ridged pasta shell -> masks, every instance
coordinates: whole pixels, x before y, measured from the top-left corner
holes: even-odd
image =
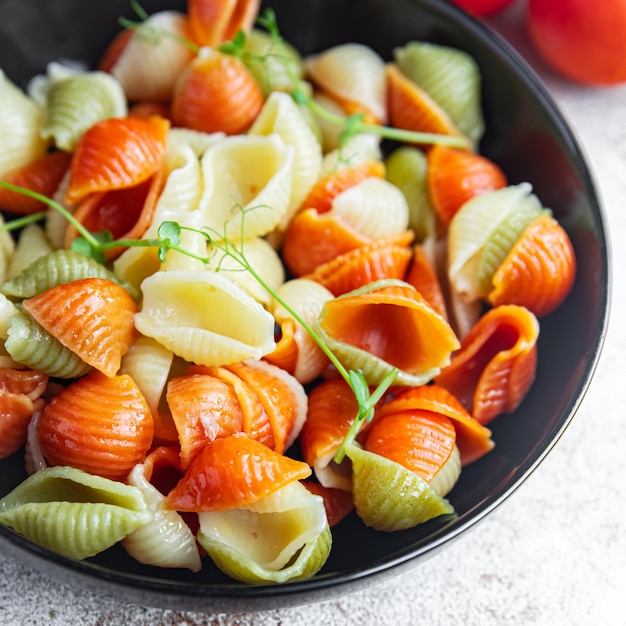
[[[370,47],[357,43],[349,43],[335,46],[305,59],[306,72],[316,85],[326,91],[342,99],[358,103],[367,111],[371,113],[379,123],[383,123],[387,120],[386,95],[385,64],[381,57]]]
[[[399,371],[394,383],[416,385],[425,383],[449,363],[452,352],[460,346],[454,333],[446,321],[438,315],[415,289],[403,281],[381,281],[339,297],[326,303],[316,326],[340,360],[349,369],[361,369],[370,384],[377,385],[394,366]]]
[[[68,386],[48,402],[42,412],[38,428],[39,443],[43,454],[49,465],[68,465],[96,475],[116,480],[125,480],[131,469],[138,463],[142,462],[152,442],[154,431],[152,416],[149,407],[135,382],[127,375],[107,377],[98,372],[93,372]]]
[[[30,298],[54,287],[87,278],[98,278],[110,280],[127,290],[133,299],[138,299],[139,293],[131,285],[120,279],[103,265],[93,259],[73,250],[62,250],[56,250],[36,259],[19,274],[4,283],[0,287],[0,293],[15,299]]]
[[[325,287],[335,296],[339,296],[376,281],[388,279],[404,279],[412,256],[410,245],[414,234],[410,231],[405,231],[400,233],[379,238],[343,254],[319,266],[311,273],[304,277],[319,283]]]
[[[311,577],[320,569],[327,559],[331,545],[328,523],[322,498],[311,493],[302,485],[297,482],[292,482],[248,508],[203,513],[199,514],[200,526],[198,540],[220,569],[235,579],[248,583],[283,582]]]
[[[0,69],[0,99],[3,104],[0,116],[0,134],[3,138],[3,147],[0,153],[0,177],[11,171],[21,167],[44,155],[49,143],[41,137],[39,132],[43,118],[43,109],[20,89]]]
[[[127,99],[131,101],[169,101],[179,75],[193,58],[193,52],[181,41],[190,37],[185,14],[174,11],[160,11],[149,16],[139,28],[133,31],[130,37],[123,34],[124,42],[114,41],[110,44],[110,50],[106,51],[100,65],[108,71],[119,81]],[[117,46],[122,48],[116,55],[113,48]]]
[[[8,331],[10,320],[18,311],[16,305],[3,294],[0,292],[0,339],[5,340],[8,335]]]
[[[150,521],[128,535],[122,540],[122,544],[126,551],[138,562],[158,567],[171,568],[186,568],[194,572],[200,571],[202,564],[195,536],[179,514],[175,511],[164,509],[163,505],[165,498],[149,481],[148,477],[144,473],[144,464],[138,464],[129,474],[128,483],[140,490],[150,509],[151,515]]]
[[[291,315],[281,304],[275,301],[272,312],[284,335],[286,323],[292,320],[294,325],[291,336],[295,347],[295,355],[290,370],[297,380],[303,383],[311,382],[321,374],[328,363],[328,358],[306,330]],[[307,324],[312,325],[319,315],[325,303],[334,296],[328,289],[316,282],[305,279],[291,279],[279,287],[276,291],[276,295]],[[275,363],[275,354],[266,355],[266,360]]]
[[[530,183],[522,183],[478,195],[466,202],[457,212],[449,224],[448,237],[448,276],[452,289],[468,301],[477,300],[480,296],[476,282],[477,270],[483,248],[492,233],[497,227],[499,223],[515,212],[522,210],[522,207],[542,209],[541,204],[535,195],[531,193]]]
[[[282,92],[274,92],[267,99],[263,108],[249,130],[247,134],[265,136],[275,133],[279,135],[287,146],[292,146],[294,150],[292,184],[289,206],[279,226],[282,231],[320,176],[322,161],[322,148],[310,126],[303,116],[298,106],[290,95]]]
[[[161,166],[165,149],[165,144],[169,122],[161,117],[153,117],[146,120],[137,118],[124,117],[106,119],[91,126],[82,136],[77,146],[71,163],[69,184],[65,196],[66,201],[72,203],[78,202],[91,193],[107,191],[135,186],[151,177]]]
[[[419,242],[436,235],[437,229],[436,216],[428,193],[427,182],[428,161],[425,153],[418,148],[411,146],[403,146],[396,149],[388,155],[385,161],[386,179],[401,190],[405,197],[409,208],[409,227],[415,232],[416,240]]]
[[[50,198],[56,191],[69,167],[72,155],[63,151],[53,151],[45,154],[15,169],[9,171],[1,177],[4,182],[29,189]],[[32,214],[47,209],[44,203],[29,196],[0,187],[0,207],[9,212],[20,215]]]
[[[75,559],[83,559],[94,555],[112,546],[133,531],[149,521],[150,516],[141,492],[134,487],[89,474],[74,467],[59,466],[38,471],[25,480],[0,501],[0,520],[30,540],[53,551]]]
[[[389,532],[411,528],[440,516],[454,515],[454,510],[450,503],[434,491],[424,479],[399,464],[367,451],[356,445],[351,445],[346,448],[346,453],[352,464],[353,495],[357,514],[366,525],[380,531]]]
[[[335,462],[334,457],[349,431],[358,413],[358,404],[353,391],[342,378],[324,381],[311,390],[309,394],[307,417],[299,439],[303,457],[312,468],[318,481],[325,487],[340,489],[344,491],[351,491],[352,485],[348,461],[344,460],[340,465]]]
[[[421,294],[434,310],[444,318],[449,321],[443,289],[437,272],[437,268],[432,261],[424,246],[417,244],[413,246],[412,256],[409,268],[404,277],[405,281],[413,286]]]
[[[202,512],[247,507],[292,482],[308,477],[312,471],[307,464],[274,452],[270,448],[242,433],[216,439],[202,448],[196,456],[180,481],[167,497],[166,506],[179,511],[191,511]]]
[[[19,237],[13,254],[10,261],[7,273],[9,280],[17,276],[29,265],[36,260],[53,251],[43,228],[37,223],[26,225],[20,232]]]
[[[576,275],[576,259],[572,244],[566,232],[556,220],[547,214],[534,220],[524,231],[495,273],[492,279],[493,288],[488,297],[489,302],[495,306],[509,303],[524,306],[530,310],[538,317],[545,316],[560,306],[572,289]]]
[[[412,41],[393,51],[394,58],[400,69],[413,81],[417,84],[448,113],[456,126],[476,144],[483,135],[485,127],[481,105],[481,74],[475,59],[469,54],[462,50],[428,42]]]
[[[514,305],[501,305],[490,310],[482,316],[464,339],[458,352],[454,355],[450,364],[435,379],[436,384],[448,389],[481,424],[487,424],[500,414],[514,411],[524,399],[535,377],[537,361],[537,340],[539,333],[539,325],[535,316],[526,308]]]
[[[205,190],[199,206],[202,215],[204,226],[215,231],[215,236],[240,241],[266,235],[280,224],[288,210],[292,188],[294,149],[286,144],[277,134],[267,136],[240,136],[227,138],[211,147],[202,157],[202,170]]]
[[[448,115],[427,93],[405,75],[395,63],[388,63],[386,67],[389,118],[392,126],[398,128],[412,131],[441,134],[464,138],[461,132]]]
[[[65,379],[70,379],[82,376],[91,371],[92,367],[86,363],[74,352],[65,346],[39,324],[30,315],[20,310],[10,320],[4,347],[15,362],[46,373],[50,376]]]
[[[260,87],[244,64],[236,57],[224,54],[214,49],[206,47],[201,49],[197,56],[189,63],[179,76],[173,91],[171,107],[171,118],[174,125],[210,133],[223,132],[229,135],[244,133],[251,125],[261,110],[264,100],[263,94]]]
[[[41,129],[41,136],[52,141],[57,148],[70,152],[74,151],[80,138],[86,130],[94,124],[111,117],[123,117],[128,113],[127,104],[122,87],[116,79],[104,72],[95,71],[93,72],[74,72],[55,80],[54,76],[50,77],[46,97],[45,114]]]
[[[175,354],[190,362],[210,366],[236,362],[250,358],[260,358],[274,349],[274,317],[243,290],[221,274],[213,272],[173,271],[157,272],[142,282],[143,301],[142,308],[135,316],[135,325],[139,332],[156,340]]]
[[[41,326],[55,337],[64,345],[75,353],[85,362],[108,376],[113,376],[119,370],[121,359],[134,340],[134,330],[133,317],[138,307],[125,289],[108,279],[94,278],[87,278],[56,286],[38,295],[23,301],[24,308]]]
[[[246,32],[250,31],[257,17],[260,1],[256,0],[188,0],[187,5],[187,13],[191,31],[194,41],[201,46],[218,47],[221,43],[231,40],[240,29]]]

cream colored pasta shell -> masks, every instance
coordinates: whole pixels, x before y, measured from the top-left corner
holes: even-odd
[[[65,238],[68,225],[68,221],[61,213],[54,209],[50,208],[47,211],[45,225],[44,227],[48,241],[54,249],[60,249],[65,247]],[[62,179],[55,193],[53,194],[52,199],[73,214],[74,208],[65,203],[64,198],[69,185],[71,170],[69,167],[68,170]]]
[[[343,126],[318,115],[315,115],[314,118],[318,126],[321,137],[321,141],[323,153],[326,154],[331,152],[339,147],[341,143],[340,137]],[[314,102],[330,113],[344,119],[348,116],[338,102],[328,95],[320,91],[316,91],[313,95]]]
[[[15,241],[10,233],[5,230],[0,230],[0,281],[4,282],[8,278],[10,262],[15,250]],[[0,225],[5,223],[4,217],[0,214]]]
[[[142,309],[135,316],[135,324],[140,333],[155,339],[165,347],[187,361],[208,366],[232,363],[251,358],[260,358],[275,349],[273,316],[242,289],[220,274],[208,271],[159,271],[144,280],[141,286],[143,297]]]
[[[122,358],[119,374],[127,374],[131,376],[138,386],[146,400],[153,416],[157,416],[160,402],[169,376],[173,361],[173,352],[165,348],[152,337],[139,336]]]
[[[227,136],[222,132],[209,133],[189,128],[179,127],[171,127],[168,131],[164,160],[167,164],[170,155],[175,155],[180,146],[184,145],[190,147],[198,158],[210,147]]]
[[[50,244],[43,228],[38,224],[30,224],[23,229],[20,234],[8,267],[7,278],[12,278],[16,276],[29,265],[38,258],[44,256],[54,250]]]
[[[17,311],[15,304],[7,298],[4,294],[0,294],[0,339],[7,339],[7,332],[9,325],[9,320]]]
[[[370,47],[357,43],[347,43],[333,47],[305,59],[305,67],[309,76],[316,85],[328,92],[347,100],[361,104],[374,115],[378,122],[385,122],[387,118],[385,64],[382,58]]]
[[[353,167],[362,163],[372,160],[382,161],[383,157],[380,144],[380,138],[373,134],[369,133],[358,133],[347,140],[342,146],[335,149],[325,155],[322,165],[321,177],[325,176],[343,167]]]
[[[171,97],[174,85],[181,72],[193,57],[193,52],[182,42],[186,37],[186,17],[181,13],[174,11],[161,11],[150,16],[135,32],[111,69],[111,74],[119,80],[128,99],[132,101],[145,100],[168,101]]]
[[[39,134],[43,117],[43,109],[33,99],[29,97],[12,82],[0,68],[0,101],[2,105],[0,112],[0,135],[2,139],[2,150],[0,150],[0,178],[12,170],[23,166],[43,155],[46,151],[48,144]]]
[[[263,238],[258,237],[251,239],[246,239],[241,245],[241,249],[250,264],[271,290],[275,291],[282,285],[285,279],[285,271],[281,260],[275,249]],[[218,249],[209,247],[208,254],[210,259],[206,269],[220,272],[242,288],[260,303],[267,307],[272,303],[272,297],[266,289],[247,271],[242,269],[241,265],[235,260]]]
[[[302,577],[303,571],[290,572],[291,567],[305,547],[313,542],[329,528],[322,497],[310,493],[300,482],[296,481],[256,502],[254,507],[199,513],[200,527],[198,540],[220,567],[225,567],[226,573],[241,580],[260,582],[264,580],[282,582],[293,577]],[[319,570],[329,553],[325,550],[325,556],[313,555],[316,561],[313,570]]]
[[[141,491],[152,514],[152,519],[142,526],[128,535],[122,540],[122,544],[126,551],[136,560],[141,563],[164,568],[185,568],[195,572],[200,571],[202,564],[195,537],[178,512],[172,510],[168,510],[163,507],[164,497],[145,477],[143,465],[137,465],[129,474],[128,483]]]
[[[373,240],[379,238],[404,232],[408,228],[409,220],[409,208],[405,197],[399,189],[383,178],[375,177],[370,177],[343,191],[333,199],[331,212],[339,218],[353,230],[363,236]]]
[[[467,201],[454,216],[449,226],[448,235],[448,274],[451,287],[468,301],[476,300],[480,296],[476,280],[481,252],[490,235],[500,222],[512,213],[518,210],[522,203],[541,206],[538,199],[531,192],[532,186],[525,182],[517,185],[483,193]]]
[[[294,147],[294,160],[291,196],[288,209],[279,227],[283,230],[291,218],[318,179],[321,171],[322,158],[322,148],[310,126],[303,116],[300,109],[289,94],[275,91],[267,99],[259,115],[249,130],[247,134],[266,136],[274,133],[279,135],[287,145]]]
[[[324,286],[308,279],[299,278],[290,280],[284,283],[276,292],[279,297],[308,324],[312,325],[319,316],[325,303],[335,296]],[[319,376],[328,364],[328,358],[306,330],[302,327],[300,323],[296,322],[295,340],[298,347],[298,354],[294,371],[295,378],[302,383],[310,382]],[[293,316],[281,305],[275,302],[272,312],[279,324]]]
[[[462,468],[460,452],[456,444],[449,458],[430,481],[430,486],[436,493],[442,497],[446,496],[452,489],[460,476]]]
[[[286,145],[276,133],[269,136],[235,136],[229,137],[209,148],[203,156],[201,162],[204,179],[204,192],[200,205],[203,224],[217,235],[231,239],[241,240],[265,235],[273,230],[280,224],[288,210],[292,187],[294,148]]]

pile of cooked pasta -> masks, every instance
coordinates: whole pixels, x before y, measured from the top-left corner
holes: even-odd
[[[535,379],[539,319],[559,307],[572,288],[577,266],[569,237],[525,181],[511,184],[499,166],[478,152],[485,125],[481,110],[479,69],[467,52],[415,40],[390,52],[390,62],[365,45],[348,42],[306,57],[280,36],[273,13],[258,14],[258,2],[244,2],[216,16],[211,0],[189,0],[186,13],[164,10],[126,27],[104,52],[98,68],[80,69],[53,62],[23,90],[0,72],[0,207],[5,218],[0,233],[0,458],[23,454],[28,478],[0,500],[0,522],[37,543],[74,559],[89,558],[119,543],[136,561],[156,567],[200,570],[207,560],[242,583],[283,582],[312,576],[322,568],[332,547],[332,528],[352,513],[381,533],[407,529],[434,518],[453,518],[453,498],[447,498],[466,464],[475,463],[494,447],[489,422],[518,408]]]

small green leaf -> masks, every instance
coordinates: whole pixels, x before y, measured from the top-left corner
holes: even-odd
[[[170,246],[174,246],[179,245],[180,241],[180,237],[181,227],[177,222],[171,221],[165,221],[158,227],[158,236],[162,239],[167,241]]]
[[[82,237],[78,237],[73,240],[71,244],[71,249],[95,260],[100,263],[105,264],[106,260],[105,256],[102,251],[94,247],[92,244]]]

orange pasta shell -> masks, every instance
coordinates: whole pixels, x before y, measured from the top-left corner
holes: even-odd
[[[449,390],[482,425],[487,424],[500,414],[514,411],[521,403],[535,378],[537,357],[537,340],[539,333],[539,323],[531,311],[516,305],[501,305],[490,310],[478,320],[463,340],[459,351],[453,356],[452,361],[435,379],[435,383]]]
[[[109,377],[95,371],[65,388],[44,407],[38,427],[38,434],[41,451],[49,465],[68,465],[114,480],[124,480],[132,468],[144,459],[150,447],[153,436],[153,423],[149,407],[139,388],[129,375]]]
[[[251,29],[257,16],[261,0],[187,0],[187,14],[192,36],[196,44],[203,46],[217,47],[221,44],[234,38],[239,30],[247,32]]]
[[[538,317],[544,316],[555,310],[565,299],[573,287],[576,274],[576,259],[571,242],[566,232],[556,220],[548,215],[543,215],[532,222],[524,231],[494,275],[492,280],[493,288],[487,298],[492,305],[515,304],[526,307]]]
[[[447,307],[442,287],[435,267],[426,253],[422,245],[417,244],[413,247],[411,263],[408,270],[404,278],[405,281],[415,287],[435,311],[448,321]]]
[[[328,523],[331,528],[335,526],[347,516],[354,508],[352,493],[338,488],[326,487],[318,483],[311,480],[301,482],[310,492],[323,498]]]
[[[182,511],[213,511],[244,507],[255,502],[294,481],[307,478],[312,471],[307,464],[277,453],[261,443],[242,433],[223,438],[219,438],[204,447],[194,459],[183,477],[166,498],[166,508]]]
[[[125,289],[108,279],[94,278],[87,278],[56,286],[22,302],[24,309],[44,328],[65,346],[76,354],[85,362],[108,376],[114,376],[120,368],[122,356],[127,352],[135,336],[134,315],[137,309],[137,305]]]
[[[121,118],[109,118],[95,124],[84,133],[78,143],[71,163],[69,185],[66,194],[66,202],[75,203],[92,193],[107,191],[135,186],[151,177],[161,167],[167,133],[170,125],[168,121],[157,116],[145,119],[127,117]]]

